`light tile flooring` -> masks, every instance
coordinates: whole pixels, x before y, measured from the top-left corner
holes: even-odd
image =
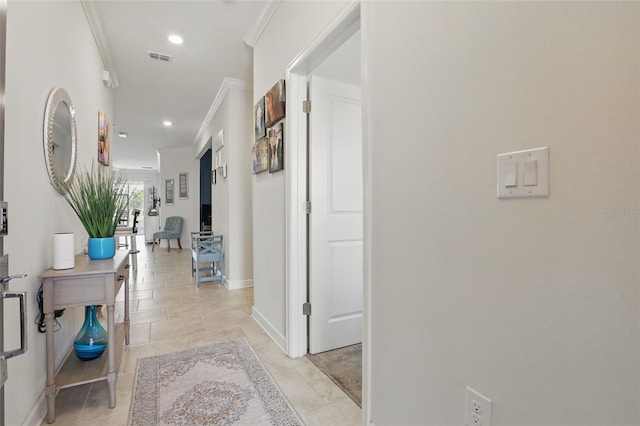
[[[217,282],[202,283],[198,290],[190,273],[190,253],[188,249],[167,251],[165,242],[152,253],[150,245],[143,245],[142,235],[137,239],[141,252],[138,256],[138,271],[131,279],[131,344],[126,348],[117,383],[117,407],[108,409],[108,390],[105,381],[60,390],[56,399],[56,425],[126,425],[132,397],[137,359],[206,345],[219,341],[245,337],[305,423],[309,425],[360,425],[361,421],[361,409],[354,403],[306,358],[290,359],[280,350],[250,316],[253,299],[253,289],[228,290]],[[115,311],[121,320],[124,310],[123,295],[121,290]]]

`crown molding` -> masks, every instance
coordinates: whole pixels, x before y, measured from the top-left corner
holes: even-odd
[[[94,39],[104,65],[109,74],[108,79],[105,83],[111,88],[115,88],[119,86],[119,82],[116,70],[110,55],[110,50],[94,5],[94,1],[88,0],[81,0],[87,20],[94,36]]]
[[[200,128],[194,141],[194,145],[198,145],[217,111],[225,97],[230,90],[235,90],[249,92],[253,89],[248,83],[242,80],[228,77],[225,77],[211,106]]]
[[[243,42],[248,46],[253,48],[259,39],[267,25],[270,21],[281,0],[269,0],[265,5],[253,28],[252,28],[244,35]]]

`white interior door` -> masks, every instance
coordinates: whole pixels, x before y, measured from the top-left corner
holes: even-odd
[[[361,110],[361,91],[359,87],[313,75],[309,81],[312,107],[309,120],[309,133],[310,137],[309,192],[311,204],[311,213],[309,217],[309,298],[311,305],[311,314],[309,318],[309,352],[313,354],[362,342],[363,276],[362,213],[363,205]]]

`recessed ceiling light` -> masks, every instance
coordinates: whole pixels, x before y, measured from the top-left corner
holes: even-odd
[[[162,122],[163,125],[167,127],[168,127],[172,126],[172,122],[167,120],[166,120]]]
[[[124,132],[120,132],[118,133],[119,137],[123,138],[127,138],[128,136],[128,134]]]
[[[183,43],[183,39],[181,36],[174,34],[170,35],[169,34],[168,40],[172,43],[178,45],[182,44]]]

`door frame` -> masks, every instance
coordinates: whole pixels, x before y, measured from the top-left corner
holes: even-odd
[[[5,146],[5,117],[6,73],[7,16],[7,12],[8,4],[7,0],[0,0],[0,200],[5,200],[4,195]],[[0,382],[0,426],[5,426],[5,384]],[[4,305],[2,300],[0,300],[0,352],[4,351]],[[0,362],[0,374],[5,374],[7,367],[7,361]],[[4,254],[4,238],[0,235],[0,256]],[[0,285],[0,291],[2,290]]]
[[[362,27],[360,0],[350,0],[336,16],[310,44],[298,54],[286,68],[286,133],[288,141],[285,145],[285,158],[287,162],[285,183],[286,205],[286,269],[285,273],[286,287],[286,326],[285,333],[287,354],[293,358],[304,356],[307,352],[308,343],[307,332],[307,318],[302,311],[302,305],[308,301],[308,235],[306,205],[308,190],[308,129],[307,114],[302,111],[303,101],[308,100],[308,75],[350,37]],[[369,255],[370,251],[369,206],[368,190],[369,163],[367,145],[367,113],[365,105],[367,91],[364,68],[365,56],[365,45],[361,42],[362,59],[362,81],[363,171],[364,197],[363,216],[364,226],[363,233],[364,263],[363,286],[363,346],[362,357],[363,373],[362,388],[363,423],[368,425],[370,417],[371,328]]]

